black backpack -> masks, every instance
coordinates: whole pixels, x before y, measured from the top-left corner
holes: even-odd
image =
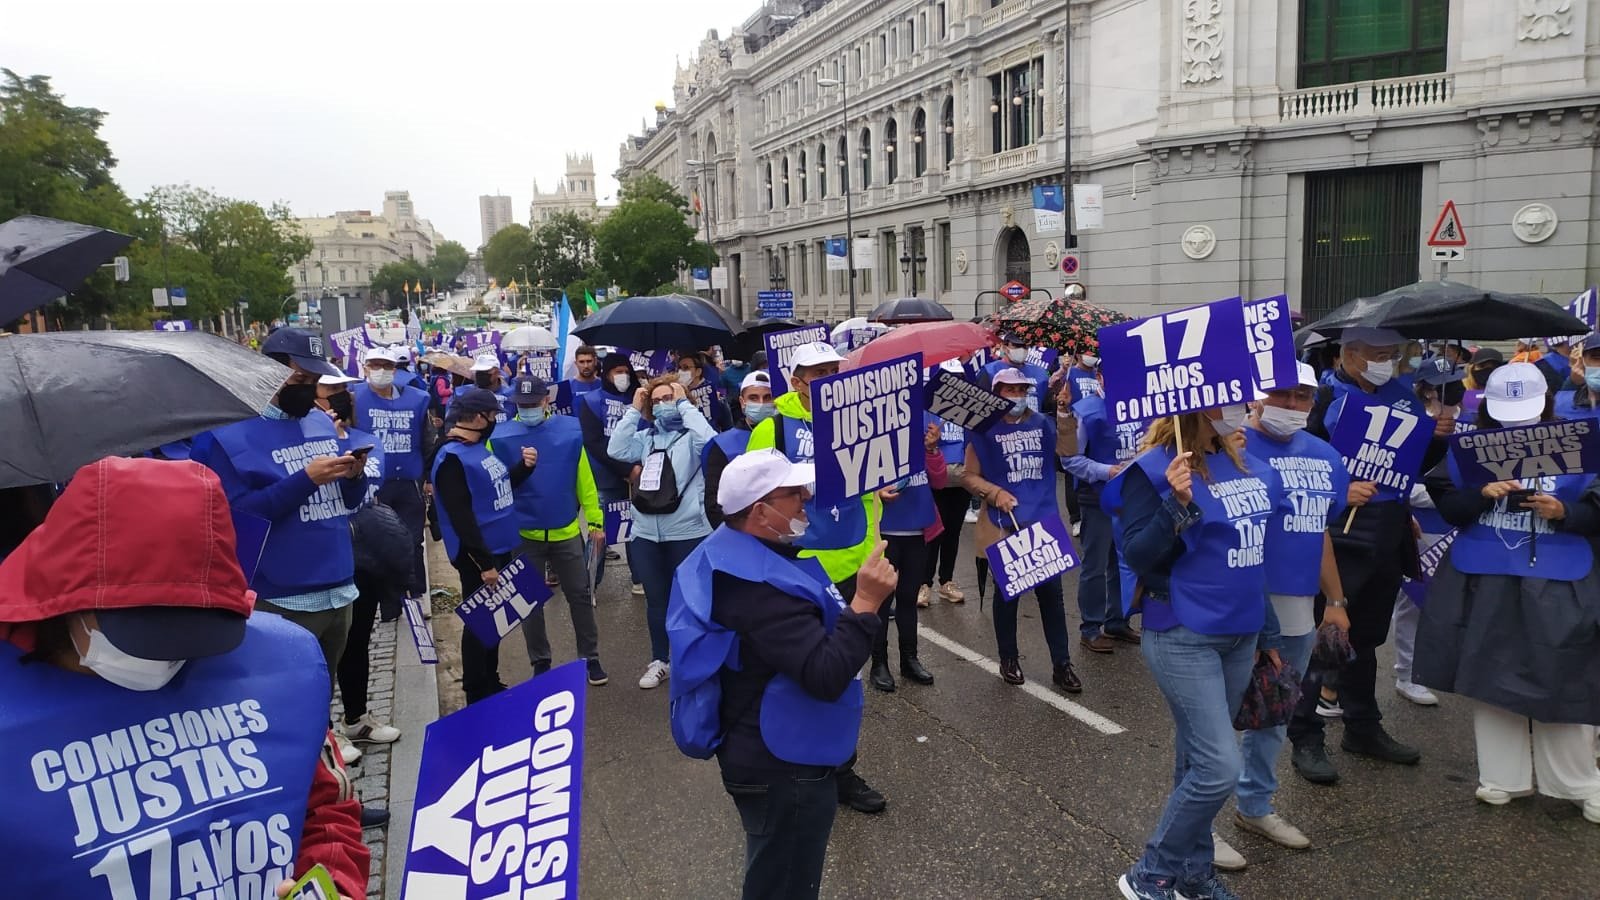
[[[673,513],[677,510],[689,485],[699,476],[701,468],[697,466],[687,483],[680,489],[669,451],[680,440],[687,436],[688,432],[682,432],[662,448],[652,448],[644,462],[657,455],[662,456],[660,480],[654,490],[644,490],[638,487],[632,489],[632,502],[638,512],[650,515],[665,515]]]
[[[375,500],[363,505],[349,515],[349,519],[356,570],[394,584],[406,584],[411,577],[413,554],[410,530],[392,507]]]

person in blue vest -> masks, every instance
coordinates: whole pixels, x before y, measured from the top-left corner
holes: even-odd
[[[1252,409],[1244,447],[1254,465],[1258,460],[1276,472],[1283,486],[1283,501],[1270,518],[1266,538],[1266,589],[1279,630],[1275,645],[1281,661],[1299,673],[1305,673],[1318,636],[1315,616],[1316,594],[1326,597],[1323,622],[1347,632],[1350,627],[1328,527],[1339,515],[1347,499],[1349,478],[1339,452],[1304,431],[1319,382],[1309,364],[1299,363],[1296,386],[1266,392]],[[1287,737],[1287,725],[1244,731],[1241,747],[1243,762],[1236,792],[1235,826],[1295,850],[1310,847],[1311,840],[1274,810],[1272,800],[1277,788],[1276,763]],[[1220,869],[1243,868],[1245,860],[1218,838],[1215,859]]]
[[[1143,613],[1142,655],[1176,722],[1174,787],[1138,862],[1118,881],[1120,891],[1127,900],[1170,900],[1174,897],[1237,898],[1215,875],[1212,822],[1235,788],[1243,766],[1232,723],[1258,654],[1258,637],[1269,619],[1265,557],[1270,519],[1284,502],[1282,483],[1271,466],[1246,456],[1241,434],[1249,409],[1239,404],[1154,420],[1146,433],[1143,451],[1107,487],[1101,499],[1111,509],[1126,562],[1142,588],[1133,601]],[[1278,665],[1276,649],[1263,654]]]
[[[948,468],[939,447],[939,426],[936,417],[924,414],[925,429],[922,436],[925,456],[924,470],[901,480],[879,494],[884,504],[879,530],[887,545],[886,557],[896,570],[910,574],[926,571],[928,551],[927,531],[939,521],[933,492],[948,485]],[[919,660],[917,631],[919,596],[925,587],[921,580],[906,576],[897,583],[891,605],[880,611],[886,621],[874,644],[870,681],[875,690],[893,692],[898,687],[888,664],[888,620],[892,617],[896,625],[901,675],[921,685],[931,685],[935,678]]]
[[[918,607],[929,607],[934,592],[952,604],[964,602],[964,593],[955,581],[955,566],[958,559],[965,516],[973,497],[959,483],[964,470],[967,434],[962,427],[929,414],[928,421],[939,427],[939,447],[947,469],[946,485],[933,491],[942,529],[936,538],[929,543],[925,575],[917,597]],[[958,358],[940,364],[941,369],[966,378],[966,370]]]
[[[1055,486],[1057,432],[1054,421],[1029,406],[1032,380],[1023,370],[1008,366],[993,375],[994,390],[1013,404],[1000,421],[985,434],[971,434],[964,461],[963,487],[986,503],[993,524],[1007,534],[1053,515],[1059,517]],[[1033,590],[1040,612],[1040,620],[1052,660],[1052,683],[1070,693],[1080,693],[1084,686],[1072,666],[1061,575],[1041,581]],[[992,608],[998,648],[1000,676],[1007,684],[1025,684],[1017,641],[1018,600],[1007,601],[998,596]]]
[[[1049,374],[1043,367],[1027,362],[1031,347],[1026,340],[1015,332],[1008,331],[1000,334],[1000,358],[984,366],[980,372],[979,383],[986,388],[994,389],[995,378],[998,373],[1008,370],[1020,372],[1025,376],[1030,389],[1027,398],[1029,408],[1035,412],[1041,411],[1048,392]]]
[[[575,375],[566,381],[575,404],[580,396],[602,388],[603,382],[599,369],[600,365],[597,347],[585,344],[575,348],[573,359]]]
[[[581,426],[586,454],[590,461],[602,506],[627,499],[634,468],[631,464],[612,459],[608,452],[609,441],[617,423],[631,406],[639,384],[635,377],[629,356],[623,353],[610,353],[601,362],[602,383],[599,388],[575,399],[575,410]],[[620,558],[615,550],[606,550],[602,561],[596,566],[596,587],[600,584],[605,572],[604,562]],[[638,585],[637,575],[632,575],[632,583]],[[630,559],[630,573],[633,567]]]
[[[712,424],[717,431],[725,431],[732,427],[731,416],[714,368],[708,367],[707,358],[703,353],[692,350],[684,350],[679,352],[675,365],[678,382],[685,387],[690,400]]]
[[[775,449],[753,449],[729,463],[717,497],[727,519],[679,568],[673,582],[669,627],[675,671],[671,687],[671,727],[683,752],[699,758],[717,757],[724,783],[747,833],[742,896],[748,900],[800,900],[819,896],[828,840],[839,800],[837,780],[853,758],[861,726],[864,699],[859,674],[881,625],[878,612],[898,580],[880,541],[857,573],[848,602],[815,559],[802,558],[794,541],[807,530],[809,486],[816,480],[812,464],[794,463]]]
[[[427,390],[422,377],[416,372],[413,364],[414,352],[410,347],[404,344],[394,345],[391,349],[395,357],[396,364],[394,384],[400,387],[414,388],[422,391],[426,394]]]
[[[526,480],[515,491],[516,524],[522,539],[521,549],[530,564],[552,571],[569,607],[578,654],[586,661],[589,684],[604,685],[609,679],[600,663],[594,598],[589,588],[586,545],[596,554],[605,552],[605,526],[597,491],[577,419],[551,414],[549,385],[535,376],[524,376],[512,385],[518,412],[515,421],[497,427],[489,447],[507,468],[522,460],[522,451],[531,447],[539,464],[539,478]],[[546,673],[553,665],[545,621],[545,607],[540,605],[522,622],[522,631],[534,675]]]
[[[384,468],[375,497],[395,511],[413,532],[415,549],[411,581],[404,586],[410,597],[426,597],[427,590],[422,540],[426,521],[423,463],[429,432],[427,392],[415,387],[402,385],[399,380],[399,359],[403,348],[377,347],[368,351],[363,364],[365,381],[350,388],[356,411],[354,426],[377,437],[383,451]]]
[[[327,727],[327,673],[319,645],[303,628],[252,608],[254,597],[241,570],[229,507],[217,475],[197,463],[109,457],[80,468],[45,519],[0,566],[0,784],[8,812],[0,826],[0,857],[6,861],[6,897],[152,896],[119,880],[134,866],[131,884],[178,888],[194,875],[184,860],[205,858],[207,884],[238,896],[263,895],[321,862],[348,896],[364,896],[369,864],[357,804]],[[212,853],[199,849],[226,833],[261,835],[271,854]],[[147,832],[159,835],[155,851],[131,852],[125,842]],[[198,727],[177,747],[172,725],[187,721]],[[93,565],[62,565],[63,560],[90,560]],[[90,746],[128,752],[90,752]]]
[[[1416,525],[1403,492],[1371,482],[1351,482],[1346,506],[1350,509],[1331,534],[1351,624],[1349,638],[1356,657],[1338,670],[1338,695],[1344,726],[1341,747],[1344,751],[1402,765],[1420,763],[1421,751],[1388,735],[1375,696],[1377,648],[1386,642],[1396,598],[1406,575],[1417,575]],[[1320,388],[1308,421],[1308,432],[1325,441],[1333,430],[1349,396],[1379,401],[1400,413],[1421,418],[1420,428],[1430,428],[1433,436],[1418,473],[1429,471],[1444,458],[1456,421],[1450,416],[1429,417],[1421,400],[1393,377],[1406,338],[1390,329],[1354,328],[1342,332],[1339,361],[1331,383]],[[1308,673],[1288,734],[1295,747],[1291,758],[1296,772],[1314,784],[1333,784],[1340,778],[1324,745],[1324,718],[1317,713],[1321,673]]]
[[[472,365],[473,385],[477,389],[489,391],[501,400],[501,409],[496,420],[498,425],[515,418],[515,405],[511,398],[510,388],[505,382],[502,368],[493,349],[480,350]]]
[[[706,444],[702,461],[705,485],[705,509],[708,521],[714,527],[721,524],[723,519],[722,511],[715,498],[725,466],[746,450],[752,429],[761,422],[771,418],[776,412],[769,377],[766,372],[752,372],[745,377],[737,392],[740,414],[734,428],[722,432]]]
[[[1583,337],[1559,337],[1540,340],[1546,351],[1535,364],[1546,378],[1548,389],[1551,393],[1570,391],[1575,388],[1577,379],[1573,378],[1573,367],[1571,359],[1574,343],[1581,343]]]
[[[1589,419],[1600,419],[1600,370],[1600,332],[1588,336],[1578,343],[1573,359],[1572,373],[1582,382],[1575,389],[1556,393],[1553,412],[1562,420]]]
[[[514,507],[514,492],[532,473],[539,457],[533,448],[525,448],[514,467],[501,462],[486,446],[495,429],[501,399],[491,391],[471,387],[457,392],[446,414],[446,437],[438,448],[429,472],[445,551],[460,578],[462,598],[467,598],[484,586],[496,587],[500,582],[499,570],[512,560],[520,542]],[[498,676],[499,646],[484,646],[469,627],[462,632],[461,648],[464,694],[470,704],[505,689]]]

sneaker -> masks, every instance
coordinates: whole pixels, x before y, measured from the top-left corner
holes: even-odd
[[[353,765],[360,760],[363,755],[363,751],[355,746],[343,732],[339,730],[334,732],[335,743],[340,753],[343,763],[347,766]]]
[[[963,603],[965,598],[964,594],[954,581],[941,583],[938,592],[941,597],[952,603]]]
[[[1371,732],[1352,732],[1347,729],[1341,742],[1341,749],[1347,752],[1370,757],[1402,765],[1417,765],[1422,757],[1419,749],[1395,740],[1380,727],[1375,725]]]
[[[1014,657],[1001,659],[999,666],[1000,675],[1006,683],[1014,685],[1021,685],[1025,683],[1025,677],[1021,669],[1019,658]]]
[[[645,592],[642,584],[636,582],[631,585],[631,592],[633,596],[643,597]]]
[[[1068,693],[1076,694],[1082,692],[1083,687],[1070,662],[1053,666],[1052,680],[1054,684]]]
[[[1512,798],[1510,793],[1500,789],[1483,786],[1479,786],[1475,792],[1476,799],[1488,805],[1499,806],[1508,804]]]
[[[1600,798],[1590,798],[1582,801],[1582,811],[1584,819],[1592,823],[1600,824]]]
[[[364,806],[361,811],[360,820],[363,829],[387,827],[390,820],[390,812],[385,808],[373,806]]]
[[[588,684],[592,686],[602,686],[608,683],[609,679],[598,658],[587,659],[587,676]]]
[[[1304,849],[1309,847],[1311,842],[1300,830],[1288,823],[1276,813],[1271,813],[1258,817],[1248,817],[1236,811],[1234,820],[1237,827],[1244,831],[1256,834],[1290,849]]]
[[[1324,718],[1335,719],[1342,719],[1343,711],[1337,699],[1331,700],[1325,697],[1319,695],[1316,710],[1316,714]]]
[[[926,608],[930,606],[930,597],[931,593],[929,585],[923,585],[919,587],[916,600],[916,606],[920,608]]]
[[[344,735],[353,742],[391,744],[401,737],[400,730],[378,720],[369,712],[365,714],[355,723],[346,723],[343,727]]]
[[[1293,769],[1306,780],[1314,784],[1335,784],[1339,779],[1339,775],[1328,757],[1323,743],[1319,739],[1315,742],[1294,746],[1291,758]]]
[[[872,788],[852,769],[837,775],[837,790],[839,802],[859,812],[871,814],[882,812],[886,807],[886,800],[881,793]]]
[[[1175,880],[1170,878],[1146,880],[1138,878],[1130,872],[1122,875],[1118,881],[1118,889],[1125,900],[1180,900],[1180,896],[1175,889]]]
[[[1437,696],[1427,688],[1407,680],[1396,680],[1395,689],[1398,694],[1410,702],[1422,706],[1435,706],[1439,702]]]
[[[607,549],[604,553],[604,561],[621,561],[621,556],[619,552],[613,549]]]
[[[659,686],[670,677],[670,667],[667,662],[660,660],[651,660],[638,682],[638,686],[642,689],[653,689]]]
[[[1080,537],[1081,533],[1081,522],[1077,521],[1071,522],[1070,531],[1072,537]]]
[[[964,522],[967,524],[976,524],[978,521],[978,513],[976,509],[969,507],[964,517]]]
[[[1241,871],[1247,867],[1247,860],[1234,848],[1219,835],[1213,832],[1212,837],[1214,848],[1214,868],[1225,871]],[[1186,890],[1181,893],[1186,899],[1195,896]]]
[[[1178,896],[1186,900],[1241,900],[1240,896],[1214,875],[1204,881],[1185,885],[1178,892]]]

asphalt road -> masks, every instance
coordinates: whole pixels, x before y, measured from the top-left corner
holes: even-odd
[[[1116,897],[1115,880],[1136,858],[1172,783],[1171,721],[1136,649],[1120,647],[1112,656],[1090,654],[1074,640],[1072,652],[1086,690],[1070,700],[1049,686],[1049,662],[1032,597],[1025,597],[1019,632],[1030,691],[1006,685],[977,659],[994,655],[992,620],[977,604],[974,567],[967,556],[956,572],[969,601],[922,610],[922,659],[938,678],[930,688],[904,683],[891,695],[869,689],[858,771],[888,797],[888,811],[872,817],[841,808],[831,837],[824,897]],[[1468,701],[1446,695],[1438,708],[1419,708],[1395,696],[1386,670],[1380,673],[1380,701],[1391,733],[1424,749],[1420,766],[1400,767],[1348,756],[1337,749],[1341,725],[1329,725],[1329,748],[1344,779],[1332,788],[1305,784],[1282,758],[1278,810],[1313,839],[1311,850],[1291,851],[1233,829],[1231,804],[1218,818],[1218,830],[1251,861],[1249,870],[1228,877],[1233,888],[1249,898],[1600,897],[1600,826],[1586,823],[1574,803],[1534,797],[1493,809],[1475,801],[1476,772]],[[600,647],[612,683],[589,691],[583,800],[582,893],[607,899],[737,897],[744,839],[714,762],[686,759],[674,747],[667,726],[668,689],[640,690],[635,684],[649,658],[642,597],[630,596],[622,569],[612,568],[599,594]],[[551,601],[549,630],[558,664],[574,657],[569,619],[559,595]],[[526,654],[514,635],[503,651],[502,673],[511,684],[529,676]],[[1076,629],[1075,577],[1068,573],[1066,604]]]

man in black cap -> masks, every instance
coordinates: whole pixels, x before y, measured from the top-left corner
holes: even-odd
[[[601,505],[626,499],[634,465],[610,458],[607,449],[611,435],[616,425],[631,406],[638,386],[628,355],[614,352],[604,357],[601,363],[602,384],[598,388],[575,399],[575,407],[582,431],[584,447],[592,466]],[[596,584],[604,574],[603,561],[597,568]],[[604,559],[617,559],[615,552],[607,551]]]

